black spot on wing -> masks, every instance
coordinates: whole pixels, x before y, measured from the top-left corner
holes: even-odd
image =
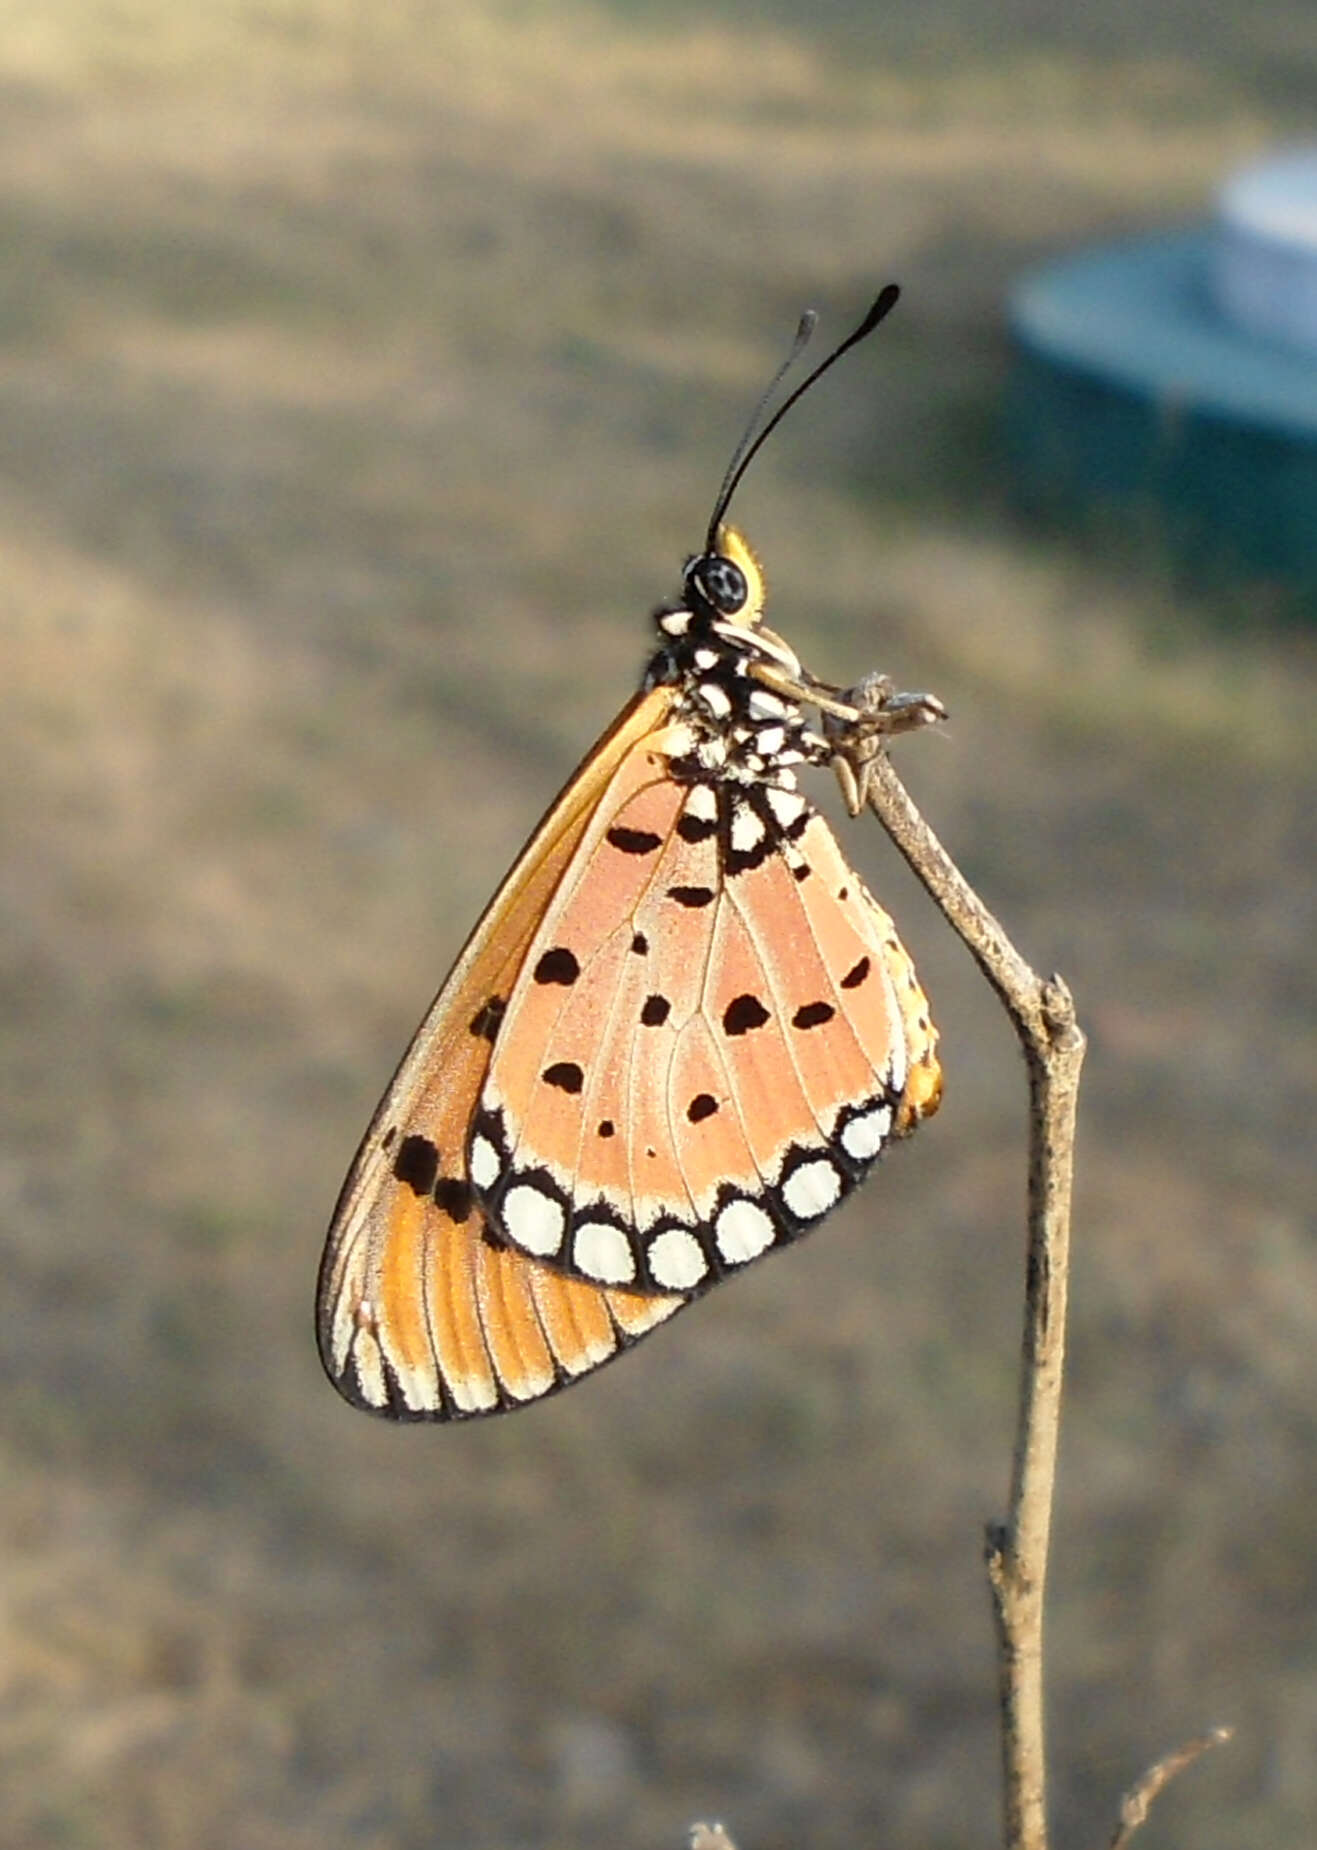
[[[434,1144],[424,1136],[413,1134],[403,1139],[394,1161],[393,1172],[396,1179],[410,1188],[418,1196],[430,1195],[438,1173],[438,1153]]]
[[[474,1207],[474,1193],[469,1182],[463,1179],[452,1177],[441,1177],[435,1182],[432,1193],[436,1204],[455,1224],[463,1224],[469,1217]]]
[[[688,807],[680,817],[677,826],[677,833],[683,841],[693,844],[707,840],[718,832],[718,816],[703,817],[696,815]]]
[[[662,837],[653,831],[630,828],[620,824],[608,829],[605,840],[611,845],[624,854],[642,856],[654,853],[662,844]]]
[[[580,966],[574,954],[567,947],[554,947],[544,953],[538,961],[533,974],[534,982],[543,985],[553,985],[572,986],[580,975]]]
[[[844,989],[856,989],[869,977],[871,966],[869,957],[865,955],[840,979],[840,986]]]
[[[798,1029],[808,1029],[822,1025],[831,1020],[836,1012],[834,1007],[826,1001],[818,1000],[798,1007],[792,1018],[792,1025]]]
[[[630,947],[631,952],[638,955],[647,955],[649,950],[649,943],[644,933],[636,932],[632,939]]]
[[[725,1033],[730,1036],[739,1036],[763,1026],[770,1018],[769,1012],[758,997],[748,992],[735,998],[725,1009],[722,1020]]]
[[[582,1091],[584,1077],[583,1070],[580,1065],[574,1062],[563,1061],[555,1063],[544,1070],[541,1077],[546,1084],[570,1094],[578,1094]]]
[[[700,1093],[692,1098],[687,1108],[687,1118],[692,1124],[702,1122],[719,1111],[718,1101],[709,1093]]]
[[[597,1134],[600,1138],[608,1139],[615,1135],[615,1124],[610,1120],[605,1119],[601,1121],[598,1127]]]
[[[502,997],[493,994],[484,1002],[473,1017],[469,1025],[469,1030],[472,1035],[484,1038],[492,1044],[494,1041],[506,1010],[506,1000]]]
[[[703,908],[711,903],[716,895],[712,888],[696,885],[678,885],[667,888],[667,896],[684,907],[695,909]]]
[[[659,1026],[666,1022],[671,1010],[671,1003],[669,998],[660,994],[651,994],[646,999],[641,1011],[640,1020],[644,1026]]]

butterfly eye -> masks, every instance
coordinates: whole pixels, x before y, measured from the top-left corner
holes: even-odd
[[[746,604],[749,593],[746,577],[736,564],[721,554],[707,553],[696,558],[689,567],[686,576],[687,590],[693,599],[716,615],[728,616],[740,611]]]

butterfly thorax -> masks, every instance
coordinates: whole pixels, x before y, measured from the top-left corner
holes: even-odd
[[[757,559],[736,529],[720,527],[715,550],[692,557],[685,567],[682,598],[660,606],[654,616],[663,643],[648,665],[644,686],[672,685],[677,691],[674,713],[679,739],[688,731],[690,745],[671,756],[672,775],[682,782],[727,781],[795,789],[795,765],[821,762],[829,755],[825,740],[811,728],[803,706],[782,685],[800,680],[801,664],[789,646],[762,623],[764,580]]]

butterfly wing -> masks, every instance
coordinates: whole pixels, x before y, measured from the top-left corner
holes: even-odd
[[[660,687],[636,697],[565,788],[482,918],[398,1069],[361,1145],[336,1207],[320,1272],[316,1313],[320,1352],[327,1373],[345,1397],[358,1406],[400,1419],[442,1419],[489,1412],[531,1400],[596,1367],[679,1309],[684,1297],[610,1289],[536,1263],[494,1233],[473,1191],[467,1163],[471,1128],[507,1001],[513,994],[539,925],[621,767],[629,777],[671,715],[672,690]]]
[[[732,1270],[814,1227],[861,1178],[887,1145],[938,1107],[940,1076],[927,1004],[891,922],[846,863],[829,828],[796,789],[794,763],[826,763],[830,747],[807,726],[810,690],[788,645],[761,626],[762,574],[742,539],[722,526],[718,552],[687,567],[691,605],[657,612],[663,642],[640,693],[568,784],[481,920],[386,1093],[343,1189],[322,1264],[317,1312],[321,1355],[330,1377],[353,1403],[400,1418],[451,1418],[523,1404],[598,1366]],[[733,618],[718,614],[699,574],[707,569],[721,596],[736,596]]]
[[[685,745],[678,725],[645,741],[619,768],[540,922],[506,1011],[474,1120],[469,1173],[488,1218],[517,1250],[571,1278],[647,1293],[698,1293],[739,1266],[812,1227],[861,1179],[892,1136],[904,1134],[936,1107],[941,1086],[927,1004],[891,922],[846,863],[827,824],[794,789],[766,783],[676,779],[669,764]]]

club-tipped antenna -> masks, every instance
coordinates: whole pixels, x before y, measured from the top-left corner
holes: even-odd
[[[706,553],[715,551],[717,532],[733,496],[751,461],[791,407],[848,351],[870,335],[896,304],[901,291],[896,283],[887,283],[880,292],[859,325],[793,390],[763,427],[756,434],[755,427],[772,395],[809,340],[817,320],[816,311],[808,310],[802,315],[791,351],[761,398],[733,455],[718,494],[706,537]]]

